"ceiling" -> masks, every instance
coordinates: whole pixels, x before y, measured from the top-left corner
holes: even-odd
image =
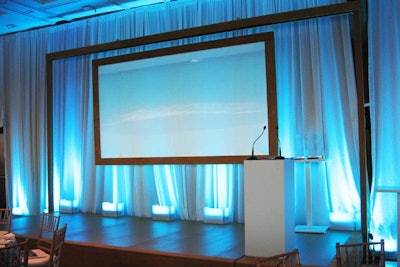
[[[49,26],[107,13],[125,10],[141,6],[172,1],[170,0],[0,0],[0,35],[18,32],[41,27]]]

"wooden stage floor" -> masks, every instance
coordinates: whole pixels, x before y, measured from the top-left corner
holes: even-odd
[[[190,221],[177,221],[167,222],[128,216],[116,218],[90,214],[76,213],[78,214],[61,214],[60,226],[67,224],[66,244],[63,251],[62,266],[192,266],[247,266],[238,264],[244,257],[244,224],[236,224],[216,225]],[[335,242],[345,243],[351,236],[358,235],[357,232],[339,231],[329,231],[324,234],[295,233],[295,245],[299,249],[302,264],[308,266],[328,266],[335,255]],[[12,232],[21,237],[35,239],[39,231],[40,216],[13,217]],[[182,259],[186,257],[194,259],[198,263],[191,263]],[[149,259],[155,259],[160,258],[160,264],[151,263]],[[179,257],[179,264],[167,257]],[[204,259],[216,261],[215,265]],[[115,263],[110,265],[108,261]]]

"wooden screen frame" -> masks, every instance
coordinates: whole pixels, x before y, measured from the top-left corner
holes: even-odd
[[[263,33],[222,39],[179,46],[174,46],[163,49],[159,49],[113,57],[101,58],[92,61],[93,81],[94,136],[95,144],[95,163],[99,165],[133,165],[156,164],[241,164],[245,159],[249,158],[251,151],[251,147],[249,146],[249,154],[245,155],[219,156],[185,156],[147,157],[113,158],[101,158],[100,126],[98,92],[98,67],[107,64],[125,62],[145,58],[155,58],[160,56],[205,50],[215,48],[220,48],[244,44],[248,44],[258,42],[263,42],[265,47],[266,85],[266,92],[267,102],[266,104],[268,120],[268,151],[277,151],[277,139],[276,130],[277,126],[276,95],[276,77],[275,58],[274,35],[272,32]],[[272,155],[257,155],[258,158],[266,158],[278,155],[272,152]],[[260,133],[262,129],[262,125],[260,125]]]

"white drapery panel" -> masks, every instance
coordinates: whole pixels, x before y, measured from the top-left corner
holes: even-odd
[[[358,213],[359,209],[357,118],[356,103],[349,24],[346,15],[284,24],[215,36],[204,36],[162,44],[149,45],[145,49],[150,49],[262,31],[275,31],[276,51],[279,137],[285,157],[323,155],[328,162],[312,166],[312,175],[319,178],[313,181],[313,198],[322,200],[314,202],[314,216],[316,224],[329,224],[329,212]],[[243,223],[243,165],[159,166],[94,166],[93,117],[91,82],[91,59],[141,51],[142,47],[58,60],[54,62],[53,77],[54,172],[55,207],[61,198],[78,200],[80,209],[85,212],[100,212],[102,201],[124,203],[127,215],[149,217],[152,204],[176,205],[180,219],[202,220],[204,206],[229,208],[231,219]],[[15,71],[1,74],[7,79],[2,79],[6,103],[7,121],[11,122],[6,133],[7,158],[9,162],[7,167],[11,188],[16,188],[11,202],[14,207],[26,206],[25,214],[34,214],[46,207],[47,188],[46,171],[45,105],[44,86],[45,77],[44,62],[45,53],[58,51],[204,25],[339,2],[344,1],[270,1],[224,0],[190,1],[183,0],[136,9],[30,32],[1,37],[1,46],[7,48],[7,57],[1,60],[17,69],[25,68],[30,59],[36,68],[20,73],[20,81],[41,81],[28,88],[18,88],[14,79]],[[304,172],[302,164],[298,163],[296,182],[296,223],[305,224]],[[17,61],[10,55],[26,49],[30,53]],[[28,116],[23,112],[36,106],[37,114]],[[12,105],[14,101],[29,101],[28,106]],[[28,135],[21,124],[31,124]],[[34,155],[26,148],[35,145]],[[37,42],[42,43],[43,47],[36,47]],[[25,93],[34,91],[35,95]]]
[[[23,214],[40,212],[40,207],[45,207],[47,202],[47,178],[46,171],[47,167],[46,120],[46,109],[45,78],[41,74],[45,73],[45,55],[47,51],[48,39],[47,31],[39,30],[3,37],[0,42],[1,52],[1,83],[0,87],[4,114],[5,164],[7,199],[8,206],[15,207],[15,211]]]
[[[314,200],[313,215],[315,225],[327,225],[330,219],[329,214],[340,214],[355,217],[360,213],[360,201],[358,161],[358,143],[356,93],[353,62],[349,60],[352,56],[349,25],[347,16],[331,17],[279,25],[273,28],[276,40],[279,136],[281,140],[282,152],[283,156],[311,156],[322,155],[326,158],[326,163],[312,163],[311,167],[312,189],[311,195]],[[299,193],[305,191],[305,178],[304,163],[298,163],[296,171],[296,221],[305,223],[305,197]]]
[[[400,163],[399,157],[400,149],[400,127],[399,123],[400,119],[400,46],[400,2],[393,0],[388,1],[368,0],[368,9],[375,12],[369,12],[368,21],[369,80],[370,96],[372,157],[373,177],[370,212],[371,219],[369,227],[376,240],[385,238],[385,250],[394,251],[397,247],[397,225],[397,194],[379,193],[374,192],[375,186],[400,186],[400,181],[398,167]]]

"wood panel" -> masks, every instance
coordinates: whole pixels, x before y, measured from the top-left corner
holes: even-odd
[[[114,248],[91,245],[87,245],[75,243],[67,242],[63,249],[62,267],[71,267],[82,266],[91,267],[128,266],[146,267],[151,266],[176,267],[184,266],[201,267],[207,266],[212,267],[233,267],[235,263],[234,259],[198,256],[187,254],[178,254],[162,252],[132,249]]]

